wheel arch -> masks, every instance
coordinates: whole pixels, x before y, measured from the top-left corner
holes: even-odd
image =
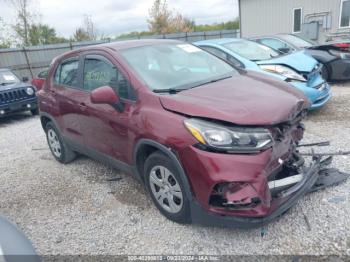
[[[53,117],[48,114],[44,113],[40,113],[40,118],[41,124],[43,129],[45,130],[47,123],[52,122],[59,131],[60,131],[60,130],[56,122],[53,118]]]
[[[143,171],[145,162],[147,158],[153,153],[157,151],[161,152],[171,159],[180,175],[184,183],[185,189],[185,193],[189,200],[192,199],[192,193],[189,181],[181,164],[176,154],[172,149],[168,147],[155,141],[148,139],[142,139],[136,144],[133,156],[134,165],[136,170],[137,174],[144,183],[144,176]]]

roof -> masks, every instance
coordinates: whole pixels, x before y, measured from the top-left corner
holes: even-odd
[[[104,49],[108,48],[108,49],[112,50],[117,51],[130,48],[145,46],[149,45],[166,44],[170,44],[183,43],[182,41],[167,39],[141,39],[139,40],[131,40],[119,41],[94,45],[86,46],[78,49],[74,49],[65,53],[61,54],[53,59],[53,63],[57,60],[61,59],[61,58],[69,56],[73,54],[79,53],[84,51]]]
[[[90,49],[94,47],[106,47],[112,49],[116,51],[124,49],[137,47],[150,45],[163,44],[167,44],[182,43],[181,41],[168,39],[142,39],[138,40],[131,40],[119,41],[108,43],[91,46],[85,47],[81,49]]]
[[[222,45],[228,43],[234,42],[238,42],[246,39],[236,38],[220,38],[218,39],[214,39],[199,41],[195,42],[195,44],[215,44]]]

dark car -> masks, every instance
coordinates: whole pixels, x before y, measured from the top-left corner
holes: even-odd
[[[38,114],[36,91],[34,87],[26,82],[27,80],[25,77],[23,82],[19,80],[19,79],[11,70],[7,69],[0,69],[0,117],[5,116],[12,113],[24,111],[30,111],[34,115]]]
[[[350,80],[350,43],[346,42],[338,42],[328,43],[320,45],[291,34],[277,34],[279,35],[255,37],[251,39],[283,53],[289,53],[298,50],[305,50],[305,53],[311,56],[321,63],[323,64],[323,77],[328,81]]]
[[[174,221],[182,223],[195,222],[228,226],[256,227],[275,219],[281,215],[309,191],[318,180],[320,172],[325,163],[316,157],[310,166],[306,166],[296,147],[302,136],[304,128],[301,122],[309,103],[303,94],[286,83],[256,72],[235,69],[220,59],[190,44],[171,40],[137,40],[105,44],[71,51],[54,59],[49,71],[46,86],[38,93],[41,121],[52,155],[61,163],[69,163],[80,153],[106,163],[135,176],[148,190],[153,201],[162,214]]]
[[[32,79],[31,84],[36,87],[37,91],[41,90],[45,82],[46,78],[47,78],[48,70],[44,70],[40,72],[37,76]]]

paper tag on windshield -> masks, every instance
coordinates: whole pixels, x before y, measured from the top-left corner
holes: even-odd
[[[198,52],[202,50],[192,45],[188,44],[179,44],[181,45],[176,45],[180,48],[189,53]]]
[[[3,79],[4,77],[5,81],[15,81],[16,80],[14,76],[13,75],[9,75],[3,74]]]

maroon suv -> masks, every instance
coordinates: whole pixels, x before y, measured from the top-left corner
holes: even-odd
[[[163,215],[174,221],[182,223],[193,222],[244,227],[259,226],[280,216],[313,187],[319,176],[321,161],[316,161],[307,169],[296,148],[304,130],[300,122],[308,105],[306,98],[287,84],[256,73],[238,70],[216,57],[192,45],[173,40],[137,40],[100,45],[72,51],[58,57],[52,63],[45,86],[39,93],[41,121],[53,156],[62,163],[69,163],[79,153],[109,164],[125,172],[132,174],[146,186],[154,203]]]

